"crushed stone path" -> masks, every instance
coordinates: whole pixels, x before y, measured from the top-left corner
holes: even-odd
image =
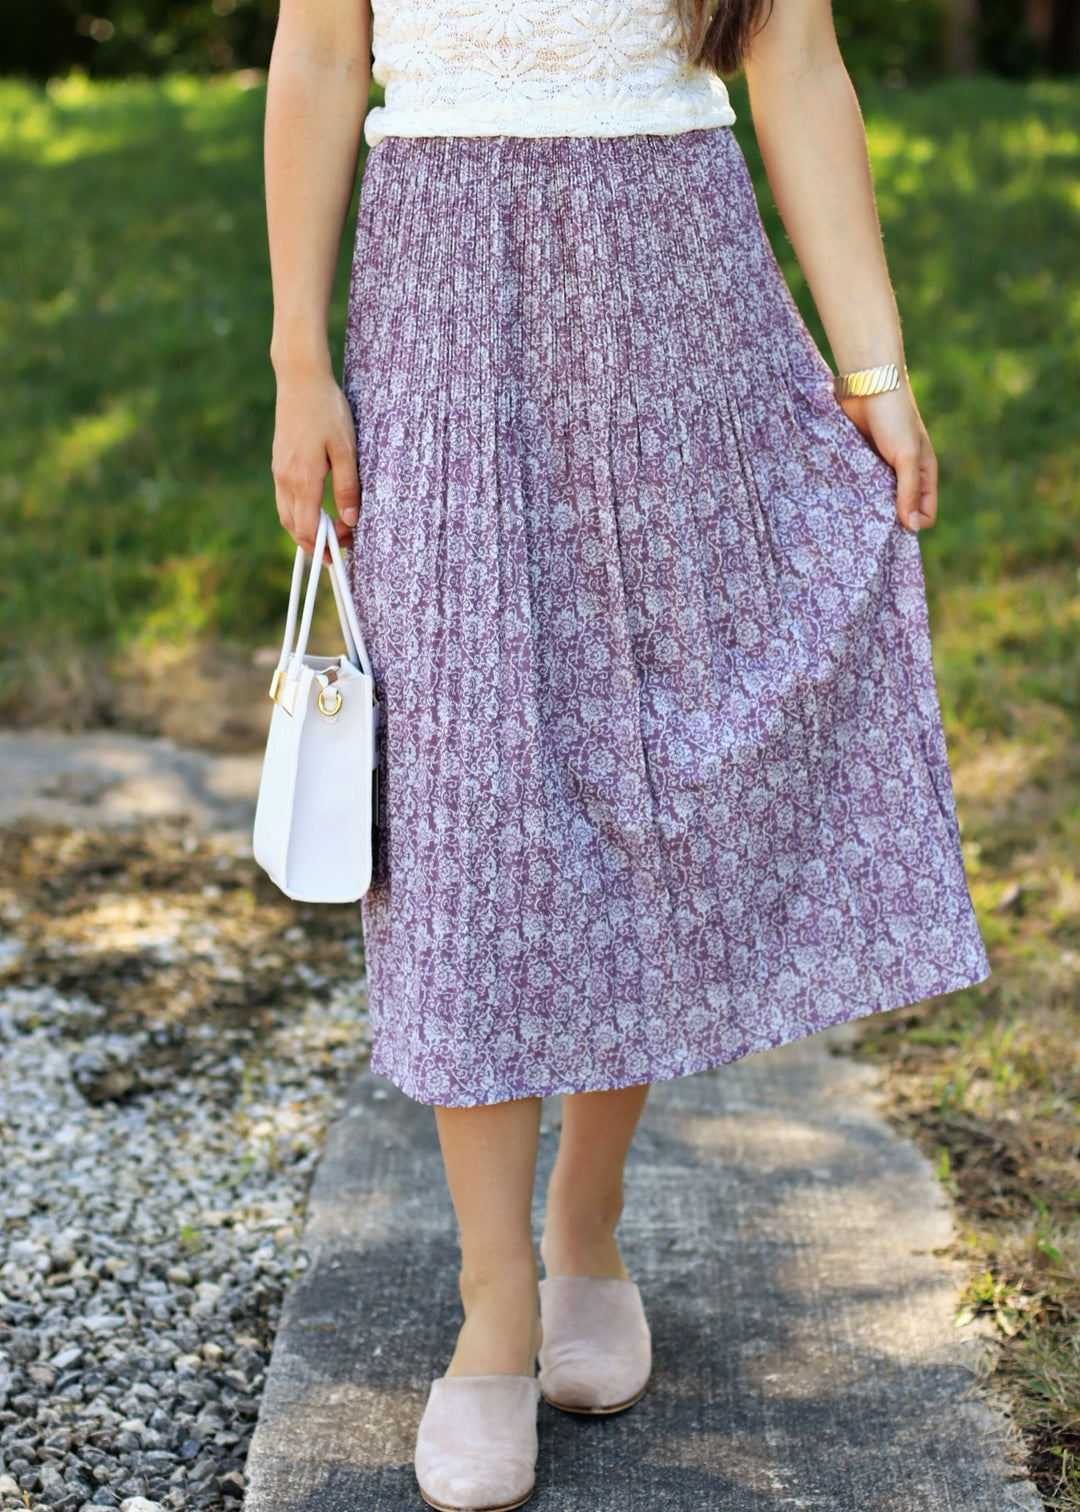
[[[245,1460],[282,1293],[298,1265],[304,1199],[326,1129],[367,1050],[358,913],[308,919],[263,884],[250,857],[250,824],[260,758],[211,757],[158,741],[108,734],[71,737],[33,732],[0,735],[0,1023],[0,1509],[4,1512],[227,1512],[243,1499]]]
[[[1006,1418],[971,1390],[978,1343],[954,1326],[957,1273],[933,1252],[951,1243],[952,1223],[943,1195],[924,1157],[885,1125],[874,1106],[872,1069],[830,1052],[837,1036],[823,1035],[722,1069],[654,1087],[628,1165],[623,1254],[642,1291],[654,1334],[655,1372],[647,1396],[626,1414],[590,1421],[541,1407],[536,1512],[763,1512],[806,1508],[818,1512],[1038,1512],[1043,1503],[1023,1476]],[[309,1202],[304,1247],[310,1263],[285,1300],[247,1469],[246,1512],[391,1512],[420,1507],[410,1459],[428,1384],[450,1356],[458,1317],[455,1235],[431,1110],[417,1106],[370,1072],[363,1072],[329,1137]],[[558,1105],[545,1106],[541,1179],[550,1167],[556,1142]]]

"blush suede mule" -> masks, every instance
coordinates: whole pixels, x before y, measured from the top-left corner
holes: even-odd
[[[540,1388],[536,1377],[510,1374],[444,1376],[433,1381],[418,1432],[414,1467],[423,1499],[440,1512],[509,1512],[526,1501],[533,1491],[537,1453],[536,1419]]]
[[[539,1353],[539,1383],[544,1398],[553,1406],[573,1413],[600,1414],[617,1412],[635,1403],[645,1390],[651,1370],[651,1337],[637,1285],[627,1280],[574,1276],[554,1276],[539,1282],[543,1340]]]

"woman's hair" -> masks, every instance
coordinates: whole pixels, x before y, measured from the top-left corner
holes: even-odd
[[[771,9],[771,0],[714,0],[679,0],[682,23],[691,61],[725,74],[735,73],[742,63],[753,36]]]

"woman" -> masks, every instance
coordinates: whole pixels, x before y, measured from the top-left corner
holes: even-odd
[[[354,178],[368,92],[369,17],[361,0],[283,0],[267,97],[266,156],[278,394],[273,467],[281,524],[310,549],[327,469],[384,708],[384,807],[376,880],[363,904],[376,1068],[434,1110],[461,1236],[464,1324],[445,1376],[434,1382],[416,1443],[420,1491],[437,1508],[515,1507],[533,1488],[538,1393],[571,1412],[619,1411],[642,1394],[649,1371],[649,1328],[616,1244],[624,1160],[650,1081],[713,1066],[847,1019],[974,983],[988,970],[966,889],[931,664],[917,533],[936,519],[936,463],[905,374],[900,327],[883,256],[859,110],[835,42],[828,0],[693,0],[581,0],[375,0],[374,57],[387,102],[370,113],[341,390],[328,358],[327,317],[337,248]],[[842,374],[836,383],[800,321],[763,236],[720,76],[743,62],[768,177]],[[539,1297],[530,1212],[542,1095],[563,1094],[561,1143],[547,1198]]]

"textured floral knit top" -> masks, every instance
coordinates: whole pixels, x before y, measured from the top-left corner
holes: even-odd
[[[734,117],[723,82],[710,70],[689,65],[673,0],[373,0],[374,79],[385,86],[385,105],[369,111],[364,134],[372,147],[386,136],[617,136],[647,133],[666,134],[732,124]]]

